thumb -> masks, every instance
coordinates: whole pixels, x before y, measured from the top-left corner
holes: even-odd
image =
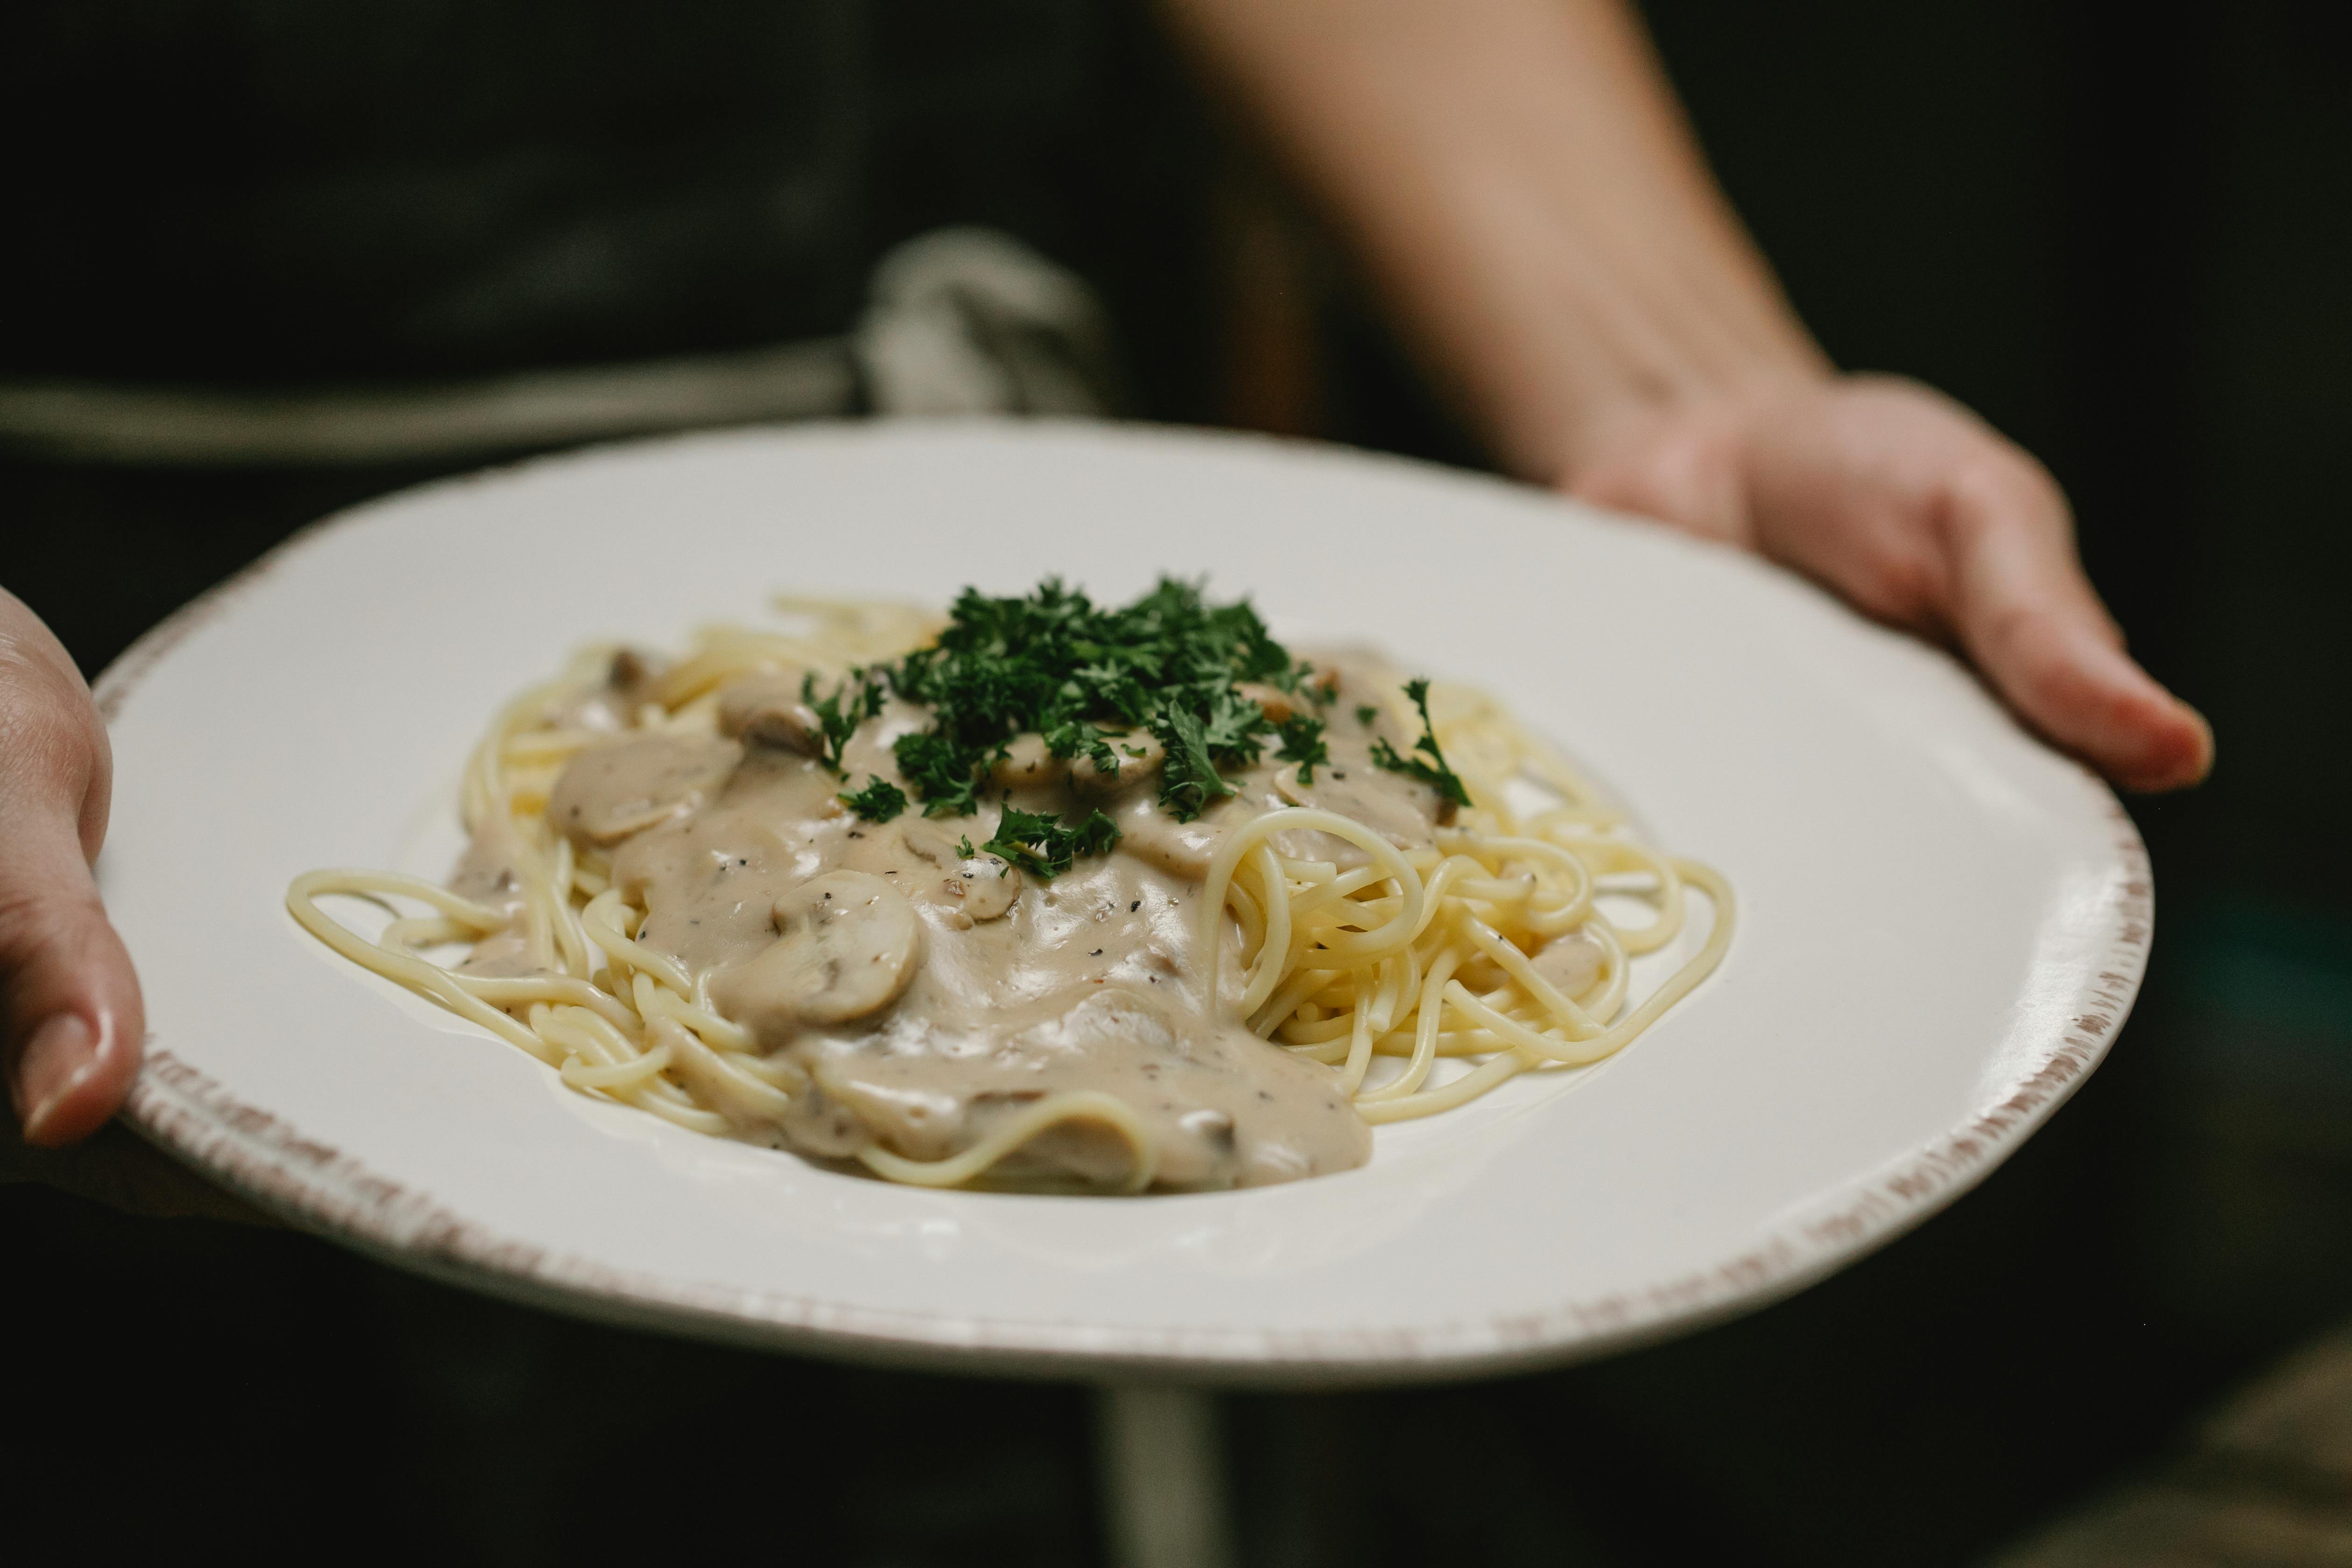
[[[0,983],[7,1023],[0,1058],[24,1142],[39,1148],[79,1141],[102,1125],[117,1110],[140,1065],[144,1010],[128,952],[104,915],[93,882],[61,815],[47,825],[10,809],[0,825]]]
[[[109,754],[103,726],[63,650],[22,605],[0,592],[0,1064],[25,1143],[50,1147],[80,1139],[104,1123],[120,1105],[139,1066],[144,1026],[142,1002],[127,952],[106,918],[88,863],[103,834],[110,783]]]

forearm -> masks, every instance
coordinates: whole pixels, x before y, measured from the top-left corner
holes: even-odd
[[[1612,0],[1167,0],[1180,31],[1265,132],[1349,240],[1426,366],[1517,473],[1549,482],[1568,481],[1621,424],[1667,406],[1827,369],[1710,177],[1636,21]]]

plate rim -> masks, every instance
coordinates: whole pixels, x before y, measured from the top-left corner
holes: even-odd
[[[2084,963],[2054,1035],[2019,1057],[2012,1077],[1963,1121],[1868,1176],[1840,1185],[1832,1201],[1770,1231],[1739,1257],[1653,1284],[1541,1309],[1403,1329],[1271,1331],[1236,1327],[1127,1327],[849,1306],[804,1296],[667,1279],[502,1235],[251,1105],[151,1039],[121,1117],[142,1138],[276,1216],[394,1266],[531,1305],[605,1321],[835,1359],[955,1373],[1307,1387],[1464,1379],[1562,1365],[1683,1333],[1781,1300],[1920,1225],[1981,1182],[2053,1113],[2099,1065],[2133,1007],[2153,935],[2154,894],[2151,861],[2136,825],[2111,788],[2078,763],[2063,758],[2103,798],[2114,868],[2097,911],[2099,962]],[[939,431],[1084,437],[1169,447],[1283,448],[1319,460],[1370,460],[1521,490],[1509,481],[1434,462],[1301,438],[1141,422],[950,417],[793,422],[594,444],[445,477],[369,499],[302,527],[250,564],[169,615],[110,662],[91,687],[100,713],[110,727],[137,687],[185,637],[226,613],[283,563],[393,500],[551,466],[722,439],[902,438]]]

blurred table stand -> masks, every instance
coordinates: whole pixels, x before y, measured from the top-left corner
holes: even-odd
[[[1112,1384],[1097,1390],[1095,1414],[1097,1455],[1108,1548],[1107,1561],[1116,1568],[1234,1568],[1234,1553],[1215,1394],[1205,1389],[1147,1384]]]

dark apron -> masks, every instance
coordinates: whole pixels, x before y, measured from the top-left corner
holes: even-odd
[[[1198,416],[1202,137],[1139,10],[1102,0],[125,0],[95,5],[30,0],[0,13],[0,126],[17,153],[0,279],[13,307],[0,321],[0,581],[44,615],[90,669],[168,610],[323,510],[493,458],[646,431],[908,405],[877,390],[856,348],[880,258],[940,227],[982,226],[1101,286],[1115,322],[1080,331],[1139,348],[1143,410]],[[1063,407],[1070,378],[1054,365],[1019,383],[1004,407]],[[977,337],[1034,345],[1036,333],[988,331]]]

